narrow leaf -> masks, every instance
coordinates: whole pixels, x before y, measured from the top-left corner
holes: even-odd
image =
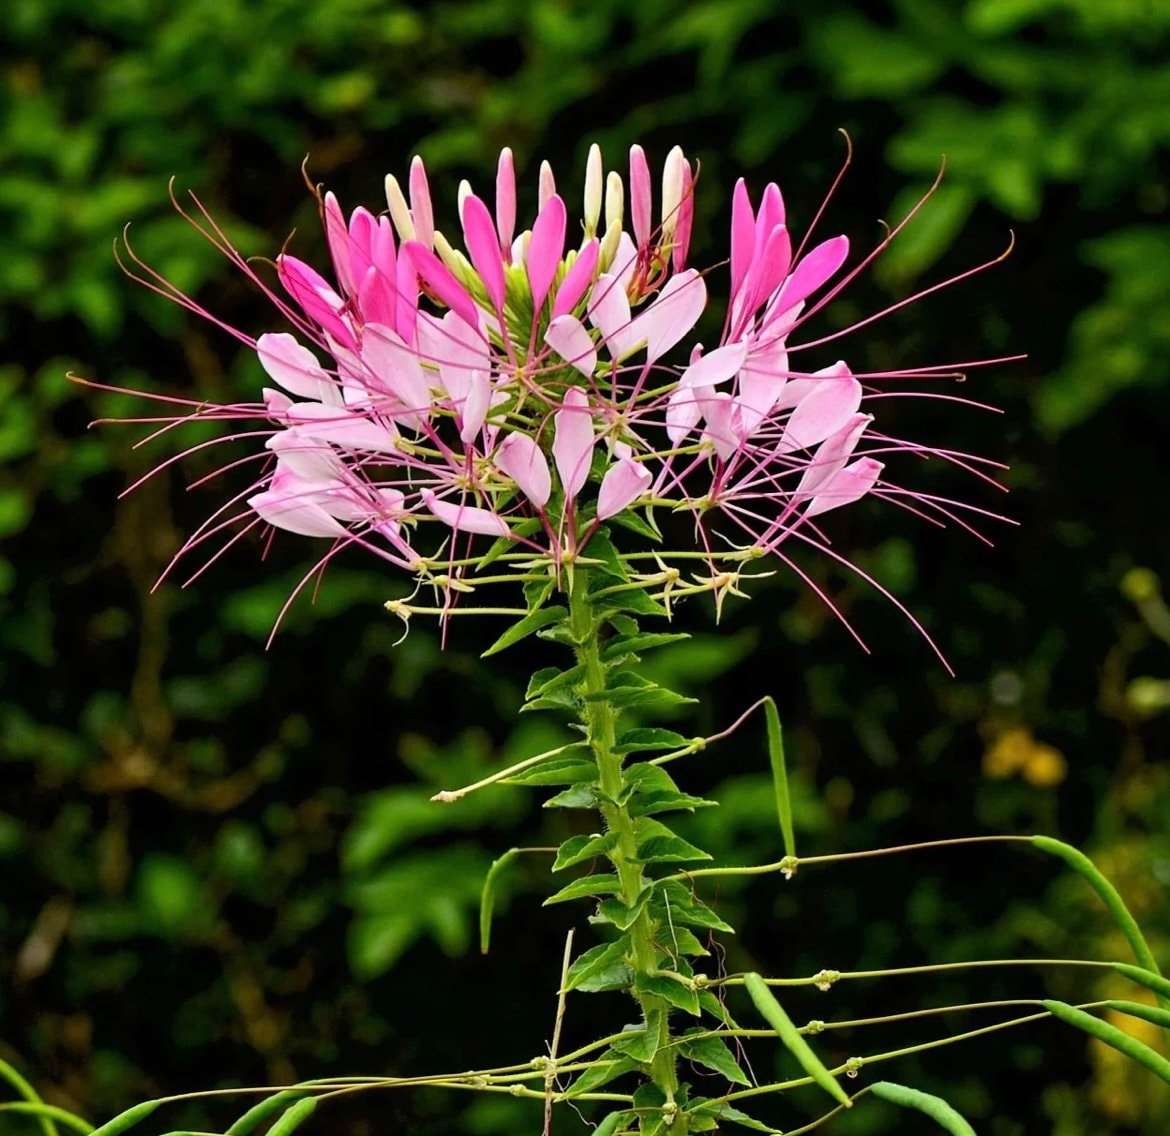
[[[616,874],[603,873],[579,878],[547,898],[541,906],[547,906],[578,898],[616,894],[620,891],[621,883]]]
[[[557,605],[549,607],[541,607],[531,611],[505,631],[494,643],[482,653],[481,657],[486,658],[499,653],[542,628],[568,617],[567,608]]]
[[[851,1107],[852,1101],[805,1040],[769,989],[760,975],[749,971],[744,976],[744,985],[756,1008],[777,1034],[782,1043],[789,1049],[807,1074],[819,1085],[845,1107]]]
[[[786,856],[796,857],[795,849],[791,802],[788,783],[781,725],[775,701],[768,695],[764,700],[768,739],[769,756],[778,815]]]
[[[1170,1084],[1170,1061],[1132,1035],[1084,1011],[1059,1001],[1043,1000],[1042,1005],[1058,1019],[1081,1030],[1124,1054],[1153,1073],[1166,1083]]]
[[[276,1114],[292,1103],[304,1097],[308,1090],[289,1089],[275,1094],[261,1101],[245,1112],[226,1131],[224,1136],[249,1136],[260,1124],[269,1120]]]
[[[622,1125],[631,1118],[631,1112],[610,1112],[597,1126],[593,1132],[593,1136],[613,1136]]]
[[[1088,857],[1072,846],[1049,837],[1037,835],[1030,838],[1034,846],[1059,858],[1080,874],[1098,894],[1128,941],[1140,966],[1146,970],[1160,975],[1160,969],[1137,923],[1114,886],[1096,867]],[[1158,997],[1164,1008],[1170,1008],[1170,1002],[1164,1001],[1164,994]]]
[[[955,1136],[975,1136],[974,1130],[968,1122],[943,1099],[927,1093],[891,1082],[880,1081],[870,1085],[870,1091],[878,1098],[901,1107],[919,1111],[936,1121],[944,1130]]]
[[[481,893],[479,926],[481,954],[489,954],[491,925],[494,911],[494,890],[496,878],[520,854],[520,848],[513,847],[492,862],[485,876]],[[237,1136],[234,1127],[226,1136]],[[248,1132],[251,1128],[239,1129],[240,1133]]]
[[[687,1116],[699,1118],[711,1117],[717,1120],[728,1121],[752,1130],[775,1134],[776,1130],[775,1126],[762,1123],[723,1100],[705,1101],[688,1110]]]

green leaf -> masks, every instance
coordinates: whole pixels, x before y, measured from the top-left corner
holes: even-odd
[[[657,996],[695,1016],[699,1016],[700,1010],[697,992],[682,982],[667,975],[649,975],[641,973],[634,973],[634,987],[640,994]]]
[[[619,1111],[608,1113],[593,1131],[592,1136],[614,1136],[618,1129],[632,1119],[632,1113]]]
[[[652,908],[658,916],[669,923],[684,924],[734,934],[734,929],[720,918],[677,880],[662,880],[654,883],[650,890]]]
[[[578,756],[560,755],[509,776],[502,783],[516,785],[561,785],[595,781],[597,777],[597,767],[592,761]]]
[[[631,654],[692,638],[688,633],[641,633],[619,636],[606,643],[601,653],[602,661],[609,661],[626,654]]]
[[[556,872],[577,863],[603,855],[615,846],[617,841],[616,833],[611,832],[603,834],[583,835],[571,837],[560,846],[552,870]]]
[[[653,599],[643,590],[636,588],[625,589],[596,597],[594,604],[595,614],[607,617],[613,612],[623,612],[638,615],[667,618],[669,614],[666,609]]]
[[[723,1100],[704,1100],[687,1110],[687,1117],[710,1118],[716,1121],[728,1121],[753,1130],[775,1134],[776,1128],[758,1121]]]
[[[542,906],[547,906],[577,898],[617,894],[622,887],[617,874],[603,873],[582,877],[572,882],[545,900]]]
[[[568,618],[568,611],[564,606],[555,605],[550,607],[541,607],[531,611],[508,629],[490,646],[480,656],[486,658],[499,653],[537,631],[551,624]]]
[[[601,944],[582,953],[570,966],[566,975],[565,988],[567,992],[581,987],[583,983],[617,966],[624,966],[629,974],[625,959],[630,949],[630,940],[628,935],[623,935],[609,943]]]
[[[662,538],[657,529],[640,515],[632,510],[625,510],[608,519],[607,523],[614,524],[627,529],[656,543],[661,543]],[[651,511],[647,509],[647,515]]]
[[[592,1092],[619,1077],[636,1070],[639,1062],[630,1056],[619,1053],[612,1049],[607,1051],[592,1067],[583,1071],[566,1089],[565,1095],[571,1098],[588,1092]]]
[[[163,1101],[159,1100],[153,1100],[140,1103],[121,1113],[93,1131],[89,1136],[118,1136],[153,1113]]]
[[[662,934],[669,937],[669,956],[683,956],[702,957],[711,954],[703,944],[688,928],[680,926],[673,926],[666,929]]]
[[[637,859],[643,863],[679,863],[700,860],[712,860],[711,855],[675,835],[656,835],[648,838],[637,846]]]
[[[576,784],[544,802],[543,808],[584,808],[595,809],[602,799],[595,782]]]
[[[1170,1084],[1170,1061],[1134,1036],[1084,1011],[1062,1002],[1051,1000],[1042,1000],[1042,1004],[1053,1016],[1103,1042],[1127,1056],[1153,1073],[1166,1083]]]
[[[641,1063],[647,1063],[652,1060],[657,1050],[657,1032],[642,1027],[625,1032],[611,1044],[613,1049]]]
[[[775,703],[769,695],[764,700],[767,727],[769,755],[777,810],[786,855],[796,857],[795,849],[791,802],[788,783],[781,725]]]
[[[728,1012],[725,1006],[711,990],[702,990],[699,992],[700,1006],[705,1012],[731,1029],[739,1029],[738,1025]]]
[[[629,907],[618,898],[605,899],[599,906],[597,914],[589,918],[591,922],[604,923],[609,923],[623,931],[628,930],[644,907],[650,894],[648,889]]]
[[[1142,1003],[1120,1000],[1109,1000],[1104,1004],[1109,1008],[1127,1015],[1138,1018],[1170,1030],[1170,1011],[1162,1008]]]
[[[769,989],[760,975],[749,971],[743,976],[745,988],[760,1014],[777,1033],[780,1040],[790,1051],[807,1074],[830,1095],[845,1107],[851,1107],[852,1101],[805,1040]]]
[[[597,567],[603,573],[624,582],[629,580],[628,568],[622,560],[604,528],[599,528],[589,540],[584,550],[585,559],[598,561]]]
[[[710,1036],[688,1037],[685,1033],[679,1047],[681,1055],[697,1063],[718,1073],[731,1083],[747,1086],[751,1083],[738,1064],[727,1045],[721,1038]]]
[[[716,806],[718,802],[683,793],[667,791],[639,793],[631,799],[627,809],[632,817],[640,817],[668,811],[680,810],[691,811],[697,808]]]
[[[624,732],[618,737],[613,752],[620,754],[655,751],[666,751],[685,748],[689,745],[691,740],[672,730],[657,728],[639,728]]]

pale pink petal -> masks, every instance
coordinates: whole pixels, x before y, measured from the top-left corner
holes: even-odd
[[[555,178],[550,164],[546,161],[542,161],[539,173],[538,186],[538,211],[543,209],[548,200],[556,193]]]
[[[262,390],[262,396],[267,416],[275,422],[282,423],[286,420],[286,412],[293,402],[285,393],[265,386]]]
[[[515,171],[512,151],[506,147],[501,150],[498,162],[496,181],[496,217],[497,229],[501,250],[506,253],[510,248],[514,235],[516,216],[516,186]]]
[[[378,393],[389,393],[409,412],[425,412],[430,406],[430,385],[416,354],[392,328],[369,323],[363,330],[361,357],[370,374],[369,388]]]
[[[290,333],[267,333],[260,336],[256,344],[257,355],[262,366],[269,376],[288,392],[312,400],[337,404],[342,402],[336,385],[320,365],[312,352],[302,345]]]
[[[820,445],[813,460],[808,465],[795,491],[796,498],[810,498],[839,471],[844,467],[865,429],[872,420],[872,416],[857,413],[840,430]]]
[[[828,438],[843,426],[858,410],[862,396],[861,384],[849,373],[839,377],[827,376],[816,381],[816,384],[800,402],[790,416],[780,443],[780,453],[790,452],[800,449],[809,449]]]
[[[707,387],[683,388],[679,387],[669,395],[665,419],[666,430],[672,445],[678,446],[686,435],[697,426],[701,414],[701,401],[709,395],[711,388]]]
[[[553,282],[563,254],[567,220],[565,206],[560,197],[554,194],[542,208],[533,225],[532,234],[527,253],[527,272],[533,299],[534,309],[539,312]]]
[[[741,431],[736,420],[735,405],[730,395],[725,392],[711,392],[701,399],[701,409],[706,425],[703,435],[704,439],[710,442],[721,460],[726,461],[735,453],[741,442]]]
[[[576,497],[588,477],[591,456],[595,438],[588,397],[579,387],[571,387],[566,391],[562,407],[554,416],[554,428],[553,455],[567,503]]]
[[[573,315],[560,315],[551,322],[544,336],[544,342],[560,355],[563,359],[586,377],[592,377],[597,364],[597,354],[588,330]]]
[[[409,178],[411,211],[415,239],[429,249],[433,247],[434,235],[433,212],[424,162],[417,154],[412,161]]]
[[[589,319],[601,333],[612,358],[616,361],[631,350],[638,342],[630,339],[630,306],[625,290],[612,275],[604,273],[599,276],[590,296],[588,310]]]
[[[552,313],[552,319],[571,313],[591,283],[598,264],[600,249],[600,242],[595,238],[587,242],[580,251],[565,276],[555,295]]]
[[[428,509],[435,517],[456,531],[499,537],[507,536],[510,531],[505,521],[498,515],[486,509],[439,500],[431,490],[424,490],[421,494],[421,498]]]
[[[694,178],[689,162],[684,164],[684,181],[682,198],[678,210],[678,218],[675,230],[671,254],[673,270],[677,273],[684,270],[686,263],[693,226],[694,210]]]
[[[350,235],[342,210],[336,197],[331,191],[325,195],[323,208],[326,236],[337,279],[343,291],[348,295],[354,295],[356,288],[351,266]]]
[[[295,477],[306,482],[342,484],[345,474],[344,467],[340,459],[327,443],[297,434],[292,429],[276,434],[267,441],[266,448],[278,456],[277,472],[273,476]],[[293,411],[298,407],[314,406],[320,409],[319,404],[293,404]]]
[[[502,256],[495,227],[489,211],[484,203],[472,193],[464,200],[462,213],[463,227],[466,244],[471,260],[483,283],[496,313],[503,311],[505,284]]]
[[[606,471],[599,490],[597,509],[597,520],[603,521],[627,508],[630,504],[647,491],[653,479],[651,472],[645,465],[623,456]]]
[[[286,410],[285,418],[291,424],[288,434],[291,438],[333,443],[354,451],[383,453],[397,453],[396,439],[398,434],[392,427],[373,420],[367,415],[314,403],[295,403]]]
[[[483,427],[492,403],[492,389],[485,372],[478,371],[471,374],[466,397],[461,410],[460,440],[465,444],[470,444]]]
[[[619,238],[617,248],[613,255],[612,261],[608,268],[608,273],[617,280],[622,291],[628,295],[638,263],[638,251],[627,233],[621,231]]]
[[[408,254],[399,256],[396,266],[396,275],[397,319],[393,326],[406,342],[413,342],[416,331],[419,291],[417,270],[413,261]]]
[[[687,270],[671,277],[664,286],[656,300],[633,321],[627,333],[627,342],[632,346],[645,339],[648,361],[654,362],[678,343],[692,330],[706,306],[707,294],[702,276],[696,270]]]
[[[539,446],[528,435],[518,432],[508,433],[494,455],[494,463],[506,476],[510,477],[537,508],[543,508],[551,494],[551,475],[547,461]]]
[[[727,380],[738,373],[746,360],[748,347],[745,341],[725,345],[699,357],[687,367],[678,380],[679,388],[698,386],[711,386]]]
[[[299,535],[324,538],[344,537],[347,533],[344,527],[311,499],[302,498],[295,489],[290,487],[283,489],[271,489],[249,497],[246,502],[263,520],[277,528]]]
[[[841,506],[853,503],[870,492],[884,468],[882,463],[870,458],[861,458],[839,470],[818,489],[803,514],[808,518]]]

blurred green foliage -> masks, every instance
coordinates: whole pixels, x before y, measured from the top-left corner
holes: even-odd
[[[557,724],[513,720],[527,674],[552,648],[519,648],[487,667],[475,657],[501,629],[455,626],[445,649],[422,627],[401,643],[378,604],[404,586],[355,557],[331,570],[315,600],[294,603],[270,652],[263,648],[278,610],[306,571],[296,541],[235,550],[187,590],[153,585],[185,534],[223,499],[191,484],[214,467],[199,454],[115,504],[117,491],[174,449],[130,450],[134,429],[86,430],[91,418],[141,414],[134,401],[68,384],[70,369],[103,384],[225,400],[256,390],[260,369],[223,334],[124,279],[110,250],[126,222],[139,255],[225,321],[258,333],[273,316],[173,210],[166,193],[194,191],[245,254],[271,256],[293,230],[300,255],[323,254],[300,163],[350,204],[377,206],[382,175],[424,152],[438,199],[452,208],[459,176],[487,179],[499,146],[512,145],[534,188],[537,160],[552,159],[571,200],[587,142],[598,139],[612,162],[635,139],[660,156],[677,141],[703,162],[695,258],[718,258],[733,178],[781,181],[793,217],[811,219],[851,137],[855,160],[823,223],[863,242],[922,198],[946,155],[946,177],[914,223],[838,308],[843,322],[1000,254],[1015,231],[1012,257],[985,276],[895,314],[850,343],[849,360],[868,369],[1028,351],[1028,363],[973,374],[965,391],[1004,408],[1003,418],[891,401],[896,422],[1010,462],[1008,511],[1021,525],[992,552],[879,507],[842,518],[833,539],[923,618],[960,673],[947,678],[895,613],[857,582],[809,563],[876,650],[866,659],[809,593],[780,576],[716,630],[698,608],[685,614],[704,634],[661,660],[664,682],[707,695],[686,730],[713,732],[766,692],[781,703],[805,850],[835,851],[978,831],[1046,830],[1089,845],[1167,952],[1170,825],[1164,647],[1150,594],[1132,594],[1134,564],[1170,580],[1170,533],[1165,526],[1170,208],[1170,6],[1157,0],[905,0],[776,4],[773,0],[467,0],[459,3],[257,0],[6,0],[0,54],[0,644],[0,1057],[18,1063],[52,1101],[95,1117],[162,1091],[343,1073],[465,1068],[502,1052],[522,1061],[548,1036],[567,910],[538,910],[547,867],[528,856],[503,878],[493,957],[471,954],[477,892],[489,859],[516,843],[557,844],[573,816],[535,814],[519,790],[497,789],[442,808],[427,798],[547,746]],[[717,904],[742,930],[727,965],[790,972],[1015,954],[1117,957],[1123,948],[1079,882],[1019,854],[957,853],[725,887]],[[1038,1029],[901,1063],[895,1079],[941,1092],[994,1136],[1164,1132],[1167,1101],[1077,1035]],[[725,859],[776,858],[761,727],[697,758],[687,787],[725,802],[694,817],[696,838]],[[856,1015],[982,997],[1117,995],[1052,976],[1008,974],[820,994],[789,1007],[794,1016]],[[378,1126],[491,1134],[538,1121],[514,1102],[418,1097],[379,1100]],[[896,1131],[905,1118],[876,1107],[856,1110],[833,1130],[860,1136]],[[595,1009],[572,1007],[566,1029],[587,1039]],[[371,1132],[356,1105],[329,1130]],[[794,1127],[800,1096],[775,1123]],[[174,1123],[206,1125],[198,1109]]]

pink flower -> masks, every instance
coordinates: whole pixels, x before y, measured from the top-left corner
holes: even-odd
[[[510,151],[500,153],[491,207],[465,183],[457,213],[465,252],[454,248],[439,229],[423,162],[412,162],[406,195],[393,177],[386,178],[387,218],[359,206],[347,216],[332,193],[320,201],[334,280],[288,253],[275,258],[280,291],[272,288],[238,255],[206,212],[190,219],[269,296],[289,328],[251,337],[225,328],[252,349],[271,383],[256,403],[216,407],[167,399],[162,430],[192,419],[251,420],[260,429],[227,439],[265,439],[262,472],[224,520],[219,512],[188,541],[184,553],[228,530],[235,519],[330,542],[322,562],[354,543],[425,579],[474,580],[477,539],[507,540],[555,569],[584,551],[598,526],[644,505],[691,513],[713,578],[763,553],[787,559],[783,544],[796,538],[836,557],[812,519],[867,497],[882,497],[943,521],[973,510],[961,503],[897,488],[884,480],[889,462],[901,452],[951,461],[984,476],[980,458],[889,438],[875,431],[877,385],[905,375],[919,381],[954,376],[954,367],[922,367],[879,375],[856,374],[843,360],[805,369],[797,361],[851,329],[801,340],[807,324],[901,229],[848,272],[849,242],[842,235],[807,244],[793,236],[778,186],[766,185],[756,210],[743,180],[734,189],[730,230],[728,296],[718,343],[706,351],[692,333],[712,304],[708,277],[686,265],[694,209],[695,171],[677,147],[665,160],[656,225],[650,167],[640,146],[630,151],[628,189],[593,147],[587,163],[580,247],[567,247],[570,213],[547,164],[539,171],[537,215],[518,235],[516,176]],[[214,321],[214,317],[137,261],[148,285]]]

